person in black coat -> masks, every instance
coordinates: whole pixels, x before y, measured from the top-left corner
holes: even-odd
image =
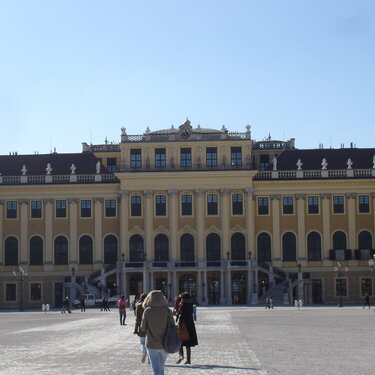
[[[183,349],[184,345],[186,348],[186,360],[183,364],[191,364],[191,347],[198,345],[197,335],[193,318],[193,298],[189,292],[185,292],[181,295],[182,301],[178,311],[178,323],[185,323],[189,334],[189,340],[181,343],[180,356],[176,363],[178,364],[182,362],[184,358],[184,354]]]

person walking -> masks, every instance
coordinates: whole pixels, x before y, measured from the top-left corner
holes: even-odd
[[[147,295],[148,294],[142,293],[138,301],[135,305],[135,326],[134,331],[133,333],[138,335],[139,336],[140,346],[141,358],[141,362],[144,363],[146,359],[147,355],[147,351],[145,345],[145,336],[146,336],[144,332],[140,330],[140,328],[142,320],[143,312],[144,312],[143,303]]]
[[[152,370],[152,375],[165,375],[164,369],[166,360],[168,354],[164,349],[163,342],[165,335],[168,321],[174,322],[172,313],[168,307],[167,302],[161,290],[153,290],[148,294],[143,303],[144,312],[141,323],[140,330],[146,334],[145,344],[149,358],[151,362]]]
[[[62,308],[61,313],[65,313],[67,310],[69,314],[70,312],[71,314],[70,305],[70,301],[68,296],[66,296],[64,302],[63,300],[63,304]]]
[[[369,293],[366,292],[365,295],[365,303],[364,301],[363,310],[367,305],[369,309],[371,308],[370,305],[370,298]]]
[[[85,312],[85,303],[84,296],[81,296],[80,299],[80,304],[81,312]]]
[[[108,301],[106,297],[104,297],[102,301],[102,305],[101,310],[102,312],[104,308],[104,311],[110,311],[108,304]]]
[[[183,347],[186,347],[186,360],[183,364],[191,364],[191,347],[198,345],[197,335],[193,318],[193,300],[189,292],[185,292],[181,295],[182,301],[178,311],[178,324],[185,323],[189,334],[189,339],[181,343],[180,354],[179,358],[176,363],[178,364],[182,362],[184,358],[184,354]]]
[[[125,324],[126,316],[126,307],[127,303],[123,294],[118,301],[117,303],[119,310],[120,321],[120,325],[127,325]]]

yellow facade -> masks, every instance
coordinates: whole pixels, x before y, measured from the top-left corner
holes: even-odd
[[[101,162],[101,170],[81,171],[77,178],[74,172],[61,177],[39,175],[37,184],[30,183],[31,176],[4,175],[0,181],[0,308],[38,307],[45,302],[57,307],[65,295],[75,297],[83,293],[94,293],[98,296],[118,294],[133,295],[157,288],[162,289],[169,301],[182,290],[191,290],[201,304],[257,304],[269,293],[280,303],[293,303],[293,299],[302,299],[307,303],[361,302],[364,292],[373,293],[373,276],[367,262],[373,255],[374,213],[374,181],[370,165],[365,177],[356,178],[346,169],[333,172],[318,168],[312,171],[283,169],[283,160],[294,147],[294,140],[283,142],[274,141],[258,142],[251,140],[250,126],[245,133],[230,133],[225,129],[219,130],[192,128],[187,120],[180,128],[129,136],[123,128],[120,144],[90,145],[84,144],[81,156],[89,154]],[[22,282],[19,274],[13,275],[19,264],[29,274]],[[58,208],[66,203],[65,216],[57,217]],[[309,214],[310,202],[314,202],[317,212]],[[60,164],[65,160],[63,154],[55,156]]]

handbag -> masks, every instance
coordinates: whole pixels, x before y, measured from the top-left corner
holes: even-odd
[[[182,322],[183,323],[179,323],[177,327],[177,335],[179,338],[181,342],[185,342],[189,340],[189,333],[186,324]]]
[[[178,352],[180,348],[181,344],[181,342],[177,334],[177,329],[176,324],[172,323],[171,319],[168,319],[165,336],[164,338],[163,345],[165,351],[170,354]]]

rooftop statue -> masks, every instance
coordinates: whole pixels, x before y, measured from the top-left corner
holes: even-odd
[[[348,158],[348,160],[346,164],[347,164],[347,169],[349,169],[347,170],[352,169],[353,162],[352,162],[350,158]]]
[[[124,127],[121,128],[122,135],[127,135],[126,130],[126,128]]]
[[[26,175],[27,171],[26,167],[24,164],[22,170],[21,168],[22,175]]]
[[[96,164],[96,174],[99,174],[100,172],[101,164],[99,160]]]
[[[71,172],[71,174],[75,174],[75,170],[76,170],[75,164],[72,164],[70,168]]]
[[[276,171],[277,171],[277,159],[275,156],[272,160],[273,166],[273,170]]]
[[[328,164],[326,159],[324,157],[322,160],[321,166],[322,164],[322,170],[327,170],[327,168]]]
[[[45,169],[47,173],[47,175],[50,175],[52,171],[51,165],[49,162],[47,165],[47,168]]]
[[[297,168],[298,170],[302,170],[302,168],[303,162],[302,164],[301,159],[298,159],[297,164],[296,162]]]

